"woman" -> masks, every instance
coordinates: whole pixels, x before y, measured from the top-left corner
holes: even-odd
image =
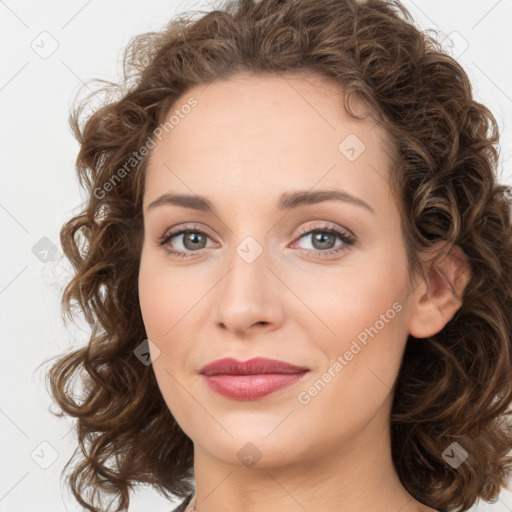
[[[174,19],[164,32],[140,35],[131,42],[125,58],[126,84],[80,127],[81,106],[74,113],[71,122],[81,146],[76,169],[89,197],[86,208],[62,227],[61,245],[77,271],[64,292],[63,305],[69,314],[74,299],[93,328],[89,345],[60,358],[48,374],[53,396],[64,413],[78,418],[78,436],[83,455],[68,479],[79,504],[95,512],[107,494],[118,498],[117,510],[128,508],[130,487],[147,482],[167,496],[186,498],[176,511],[372,510],[401,512],[469,509],[477,499],[494,500],[509,476],[512,433],[506,420],[512,395],[512,235],[509,191],[496,177],[498,130],[491,112],[473,99],[467,74],[435,41],[415,28],[408,12],[399,2],[342,0],[296,1],[231,1],[203,17]],[[77,404],[66,386],[81,370],[82,402]],[[86,238],[82,248],[75,234]]]

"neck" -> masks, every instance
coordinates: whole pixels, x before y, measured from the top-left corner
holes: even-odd
[[[249,467],[239,464],[232,464],[220,460],[196,445],[194,451],[194,470],[197,490],[190,502],[190,509],[199,512],[233,512],[243,510],[249,512],[273,512],[278,509],[293,512],[340,512],[354,512],[362,510],[378,510],[382,512],[426,512],[434,510],[418,502],[403,488],[394,468],[390,448],[390,437],[389,424],[383,431],[380,423],[372,420],[359,432],[344,441],[340,449],[334,450],[332,446],[318,447],[314,455],[297,462],[267,465],[259,464]]]

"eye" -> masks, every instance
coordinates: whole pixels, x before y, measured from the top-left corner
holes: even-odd
[[[342,230],[332,226],[326,225],[310,228],[305,228],[301,230],[301,235],[297,240],[310,239],[314,248],[299,248],[299,251],[311,255],[313,252],[314,257],[327,257],[344,252],[352,245],[356,242],[356,238],[350,232]],[[196,226],[187,226],[180,229],[176,229],[168,233],[161,238],[159,243],[166,251],[170,255],[178,257],[191,257],[191,253],[197,253],[201,254],[205,251],[207,241],[210,237],[205,231]],[[178,248],[174,248],[174,243],[170,244],[173,239],[178,239]],[[336,239],[341,240],[341,244],[335,245]]]
[[[197,252],[201,253],[205,246],[206,241],[209,237],[206,232],[195,226],[187,226],[187,227],[169,232],[158,243],[163,247],[169,255],[173,255],[179,257],[188,257],[190,252]],[[169,248],[170,243],[173,238],[179,239],[179,244],[184,248],[184,250]]]
[[[345,251],[356,242],[356,238],[350,233],[328,225],[324,225],[323,227],[305,228],[301,231],[301,235],[298,240],[310,238],[313,248],[314,249],[300,249],[301,252],[310,253],[316,253],[315,257],[328,257]],[[336,239],[340,239],[342,243],[336,246],[335,243]]]

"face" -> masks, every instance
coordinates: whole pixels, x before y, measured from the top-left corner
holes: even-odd
[[[197,103],[178,119],[153,149],[147,170],[144,200],[144,237],[139,276],[139,298],[156,377],[166,404],[197,450],[223,462],[241,465],[243,450],[255,450],[262,466],[304,462],[344,450],[356,437],[371,446],[374,432],[382,432],[388,422],[392,395],[408,333],[410,283],[398,211],[388,183],[389,156],[384,146],[385,134],[372,118],[359,122],[344,112],[341,89],[320,79],[279,76],[244,76],[193,88],[178,100],[171,115],[193,97]],[[294,376],[252,377],[207,377],[199,372],[207,363],[227,357],[243,361],[256,357],[270,357],[308,370]],[[290,199],[292,194],[337,191],[339,196],[315,196],[317,200]],[[226,396],[218,392],[219,385],[252,394]],[[182,200],[154,202],[165,194],[191,197],[189,202]],[[275,382],[286,382],[286,387],[271,388]],[[212,208],[208,210],[198,198],[205,198]],[[355,110],[365,108],[351,98]]]

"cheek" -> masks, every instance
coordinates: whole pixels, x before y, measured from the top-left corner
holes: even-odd
[[[405,273],[397,270],[401,264],[384,264],[381,259],[378,265],[373,261],[366,260],[363,262],[338,269],[332,269],[328,274],[324,269],[305,278],[294,279],[290,287],[302,301],[297,303],[302,313],[295,318],[314,326],[325,335],[326,342],[330,345],[337,340],[342,344],[349,338],[355,337],[361,332],[378,322],[378,327],[382,326],[380,321],[381,315],[385,315],[385,320],[390,319],[392,324],[397,324],[405,315],[397,315],[397,309],[403,308],[406,286]]]
[[[180,394],[180,387],[175,379],[178,378],[176,362],[183,361],[186,355],[182,352],[185,348],[179,334],[180,325],[178,321],[185,313],[183,296],[172,292],[176,287],[175,279],[171,283],[171,273],[162,272],[162,263],[154,256],[142,251],[138,280],[139,302],[147,337],[151,340],[150,351],[153,371],[163,398],[172,415],[180,417],[179,413],[182,408]]]
[[[166,268],[165,261],[165,250],[161,250],[162,254],[153,250],[142,253],[138,281],[139,302],[144,323],[148,337],[163,341],[172,335],[172,329],[179,319],[186,315],[192,300],[198,293],[190,284],[190,280],[186,272],[177,272],[170,268]]]
[[[308,280],[302,284],[301,296],[308,297],[308,304],[316,315],[307,315],[301,320],[303,328],[307,331],[310,319],[317,324],[315,344],[325,355],[323,363],[336,376],[335,381],[344,389],[349,389],[352,396],[357,400],[376,391],[375,386],[383,386],[381,400],[393,384],[399,368],[408,333],[406,299],[408,287],[404,254],[397,253],[380,254],[357,265],[352,265],[322,281]],[[337,360],[339,364],[334,367]]]
[[[359,275],[353,272],[347,274],[345,280],[336,287],[330,285],[322,294],[310,295],[312,301],[317,297],[318,312],[322,320],[330,329],[327,335],[318,336],[313,340],[324,356],[322,363],[318,368],[314,379],[301,389],[300,403],[305,404],[301,418],[303,426],[314,431],[317,419],[322,417],[322,428],[326,431],[348,435],[355,432],[370,420],[389,398],[398,373],[407,336],[407,310],[403,300],[403,291],[400,287],[400,277],[395,274],[369,273]],[[331,411],[327,416],[325,410]]]
[[[193,348],[190,340],[192,334],[197,333],[201,322],[202,311],[200,301],[211,286],[205,279],[198,278],[193,266],[185,267],[179,269],[166,265],[165,256],[152,249],[141,254],[138,282],[139,303],[147,336],[158,348],[162,356],[154,363],[155,373],[165,370],[159,366],[166,360],[166,369],[173,372],[175,361],[186,361],[187,353]]]
[[[167,306],[165,303],[162,282],[158,277],[156,272],[151,270],[151,265],[146,260],[142,259],[139,271],[139,280],[138,284],[139,302],[144,323],[147,335],[149,339],[160,339],[163,327],[164,311]]]

